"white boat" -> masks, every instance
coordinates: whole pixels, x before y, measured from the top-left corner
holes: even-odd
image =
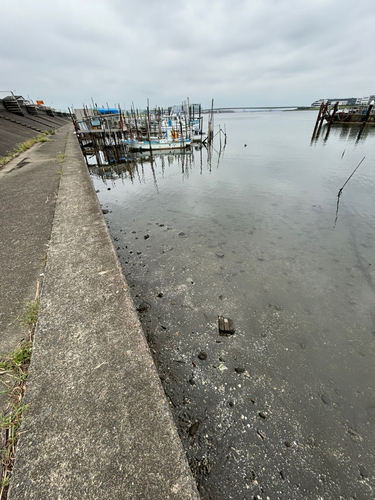
[[[149,141],[124,140],[124,144],[128,146],[130,150],[135,151],[139,151],[162,150],[167,150],[180,149],[190,147],[192,140],[188,139],[164,138],[162,139],[157,139]]]

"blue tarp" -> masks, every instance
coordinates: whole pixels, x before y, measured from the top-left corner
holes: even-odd
[[[97,111],[101,114],[118,114],[118,109],[114,108],[97,108]]]

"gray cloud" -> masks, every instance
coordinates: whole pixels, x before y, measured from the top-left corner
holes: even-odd
[[[200,101],[207,107],[213,97],[217,106],[262,105],[307,105],[317,98],[361,96],[375,93],[375,71],[371,61],[371,53],[374,42],[375,3],[371,0],[356,2],[349,0],[205,0],[174,1],[170,0],[58,0],[53,2],[45,0],[18,0],[16,9],[13,0],[3,0],[0,6],[2,25],[0,36],[1,90],[12,90],[35,99],[43,98],[47,104],[63,108],[74,104],[77,108],[93,99],[99,104],[113,104],[144,106],[149,96],[152,105],[167,105],[180,102],[188,96],[195,102]]]

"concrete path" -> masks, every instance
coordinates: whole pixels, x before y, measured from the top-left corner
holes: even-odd
[[[37,283],[44,270],[47,247],[50,239],[62,165],[60,155],[64,154],[66,136],[72,125],[66,125],[57,131],[55,135],[51,136],[49,142],[38,144],[13,160],[0,170],[0,260],[1,264],[0,283],[0,356],[14,350],[22,339],[25,333],[19,324],[20,315],[26,303],[35,299]]]
[[[85,164],[75,137],[70,126],[65,154],[42,292],[41,305],[27,387],[26,398],[29,408],[22,426],[8,500],[79,499],[199,499],[198,493],[184,454],[167,402],[125,281]],[[57,151],[44,152],[52,143],[40,145],[38,149],[54,166]],[[26,280],[32,290],[39,270],[37,266]],[[66,131],[65,127],[59,131],[59,140],[62,145]],[[47,243],[49,220],[45,225],[47,233],[40,240]],[[30,263],[38,259],[38,255],[30,255]],[[6,180],[2,173],[0,185]],[[16,187],[12,197],[18,197]],[[22,208],[16,217],[22,218]]]

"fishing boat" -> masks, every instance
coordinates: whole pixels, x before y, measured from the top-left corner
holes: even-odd
[[[130,151],[151,151],[168,150],[181,149],[190,147],[192,140],[190,139],[168,138],[161,139],[156,139],[148,141],[126,140],[122,142],[127,145]]]

